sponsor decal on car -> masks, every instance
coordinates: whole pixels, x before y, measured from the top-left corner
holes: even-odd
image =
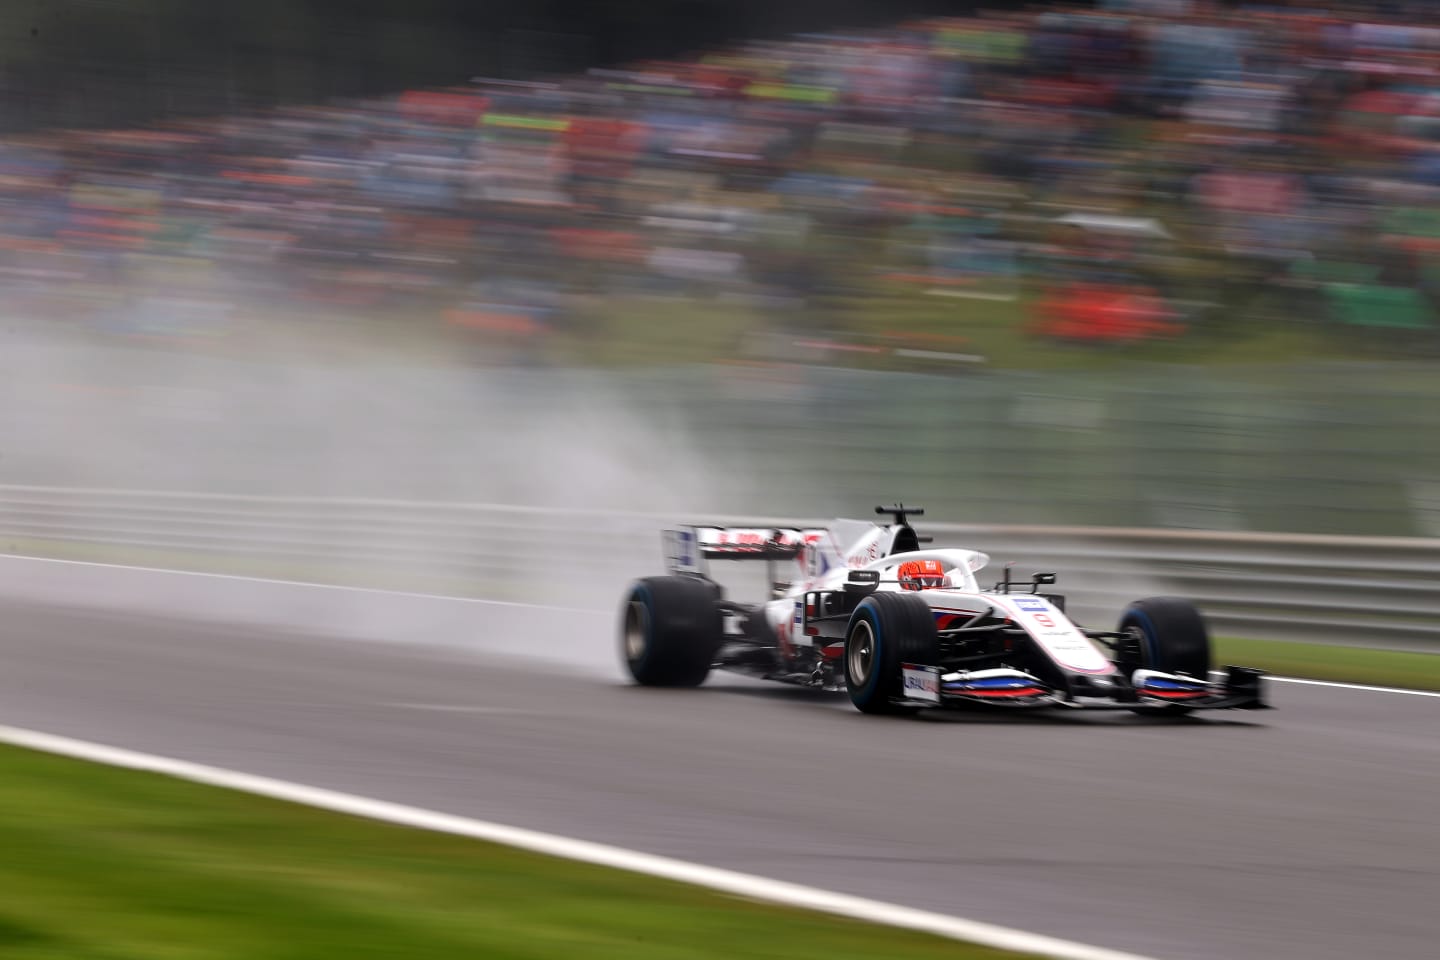
[[[938,667],[902,663],[903,694],[906,698],[936,703],[940,702],[940,678]]]
[[[1042,598],[1019,596],[1006,598],[1014,610],[1016,621],[1027,630],[1036,642],[1061,666],[1080,672],[1097,674],[1108,673],[1112,669],[1104,654],[1057,610]]]

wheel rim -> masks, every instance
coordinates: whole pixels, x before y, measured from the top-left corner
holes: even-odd
[[[863,685],[868,681],[873,668],[875,656],[875,636],[870,624],[864,620],[860,620],[852,630],[847,648],[847,666],[850,677],[856,685]]]
[[[638,601],[633,601],[628,604],[625,622],[624,647],[627,658],[631,661],[636,661],[643,657],[648,644],[647,613],[644,604]]]

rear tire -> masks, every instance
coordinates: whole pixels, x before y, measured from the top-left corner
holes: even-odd
[[[860,603],[852,615],[847,629],[844,660],[847,689],[853,704],[863,713],[880,714],[897,712],[900,708],[896,701],[903,699],[902,663],[912,663],[934,666],[938,664],[938,639],[931,608],[921,598],[901,593],[874,593]]]
[[[642,686],[693,687],[704,683],[723,638],[721,613],[717,604],[721,597],[718,585],[696,577],[665,576],[645,578],[633,585],[622,608],[620,628],[621,651],[631,676]]]
[[[1118,632],[1129,635],[1117,648],[1115,663],[1127,678],[1140,668],[1185,675],[1207,681],[1212,660],[1210,636],[1204,618],[1189,600],[1170,597],[1156,597],[1133,602],[1120,618]],[[1189,713],[1191,709],[1181,704],[1173,704],[1165,712],[1173,714]]]

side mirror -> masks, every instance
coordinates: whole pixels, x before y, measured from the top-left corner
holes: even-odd
[[[860,595],[865,595],[875,591],[878,587],[880,579],[880,573],[876,570],[851,570],[848,575],[844,588],[846,593],[853,596]]]
[[[1056,574],[1052,573],[1037,573],[1034,577],[1034,583],[1037,585],[1050,585],[1056,583]]]

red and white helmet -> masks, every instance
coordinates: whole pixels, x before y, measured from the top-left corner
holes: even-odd
[[[920,590],[947,587],[951,586],[951,581],[945,574],[943,565],[936,559],[908,561],[900,565],[897,571],[897,578],[903,590]]]

